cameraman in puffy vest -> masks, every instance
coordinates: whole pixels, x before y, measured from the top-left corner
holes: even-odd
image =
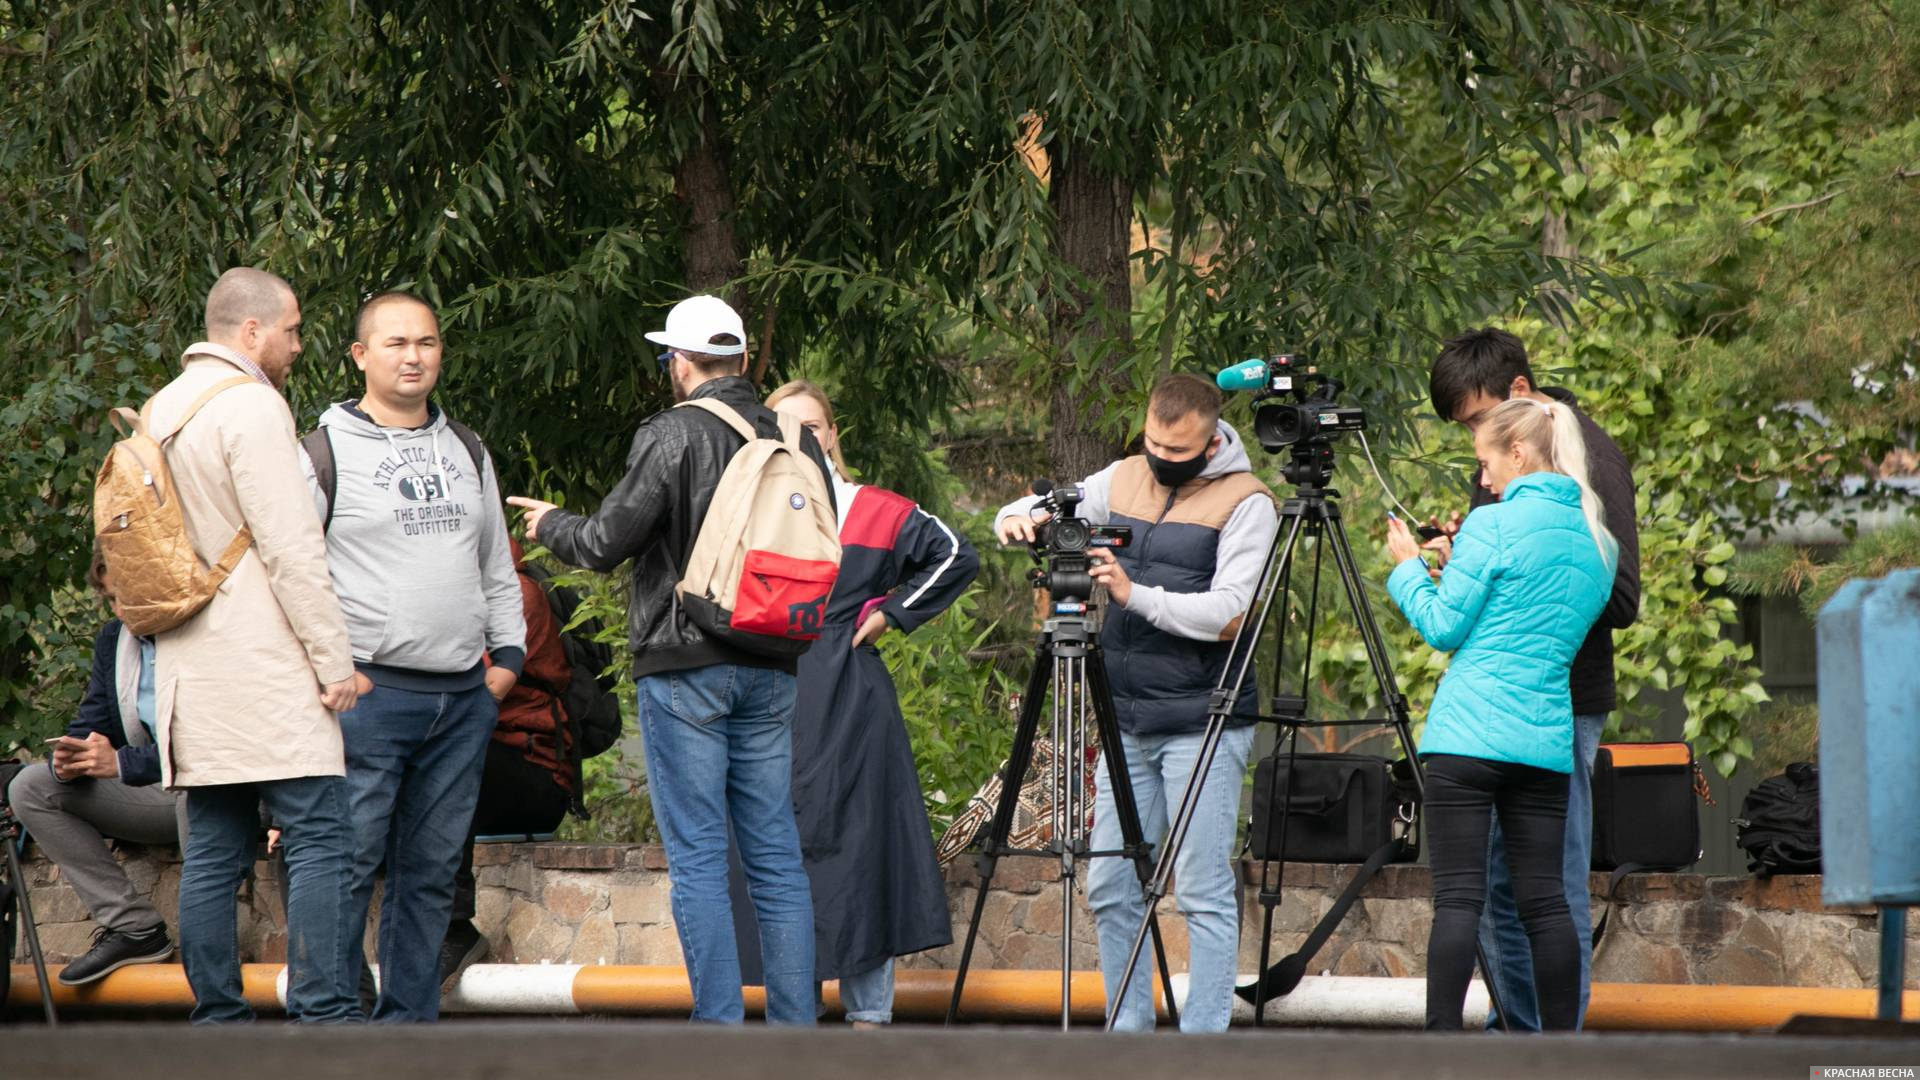
[[[1131,543],[1117,551],[1097,549],[1092,575],[1113,601],[1100,636],[1144,838],[1158,845],[1169,827],[1169,803],[1178,798],[1196,764],[1208,718],[1209,696],[1225,670],[1231,645],[1277,533],[1278,522],[1272,493],[1254,474],[1238,432],[1220,419],[1222,397],[1212,384],[1183,373],[1162,378],[1152,392],[1143,427],[1143,452],[1116,462],[1085,480],[1078,514],[1091,523],[1132,527]],[[1252,745],[1257,704],[1253,680],[1248,680],[1205,779],[1196,816],[1175,864],[1176,896],[1190,935],[1190,991],[1180,1017],[1183,1031],[1225,1031],[1229,1023],[1238,948],[1237,878],[1231,865],[1243,778]],[[1093,860],[1086,889],[1099,934],[1103,978],[1112,1003],[1134,932],[1146,915],[1140,882],[1129,859],[1106,857]],[[1149,957],[1142,955],[1125,1000],[1115,1005],[1117,1030],[1150,1030],[1154,1023]],[[1124,845],[1104,762],[1098,774],[1092,849],[1113,852]],[[1034,540],[1037,497],[1008,504],[996,517],[996,534],[1003,544]]]

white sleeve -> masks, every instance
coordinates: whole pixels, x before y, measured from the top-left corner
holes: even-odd
[[[1171,592],[1156,586],[1134,586],[1126,608],[1162,631],[1194,640],[1217,641],[1230,637],[1230,631],[1250,607],[1256,585],[1270,553],[1279,525],[1272,498],[1258,493],[1241,501],[1221,530],[1216,553],[1216,569],[1208,591],[1192,593]]]

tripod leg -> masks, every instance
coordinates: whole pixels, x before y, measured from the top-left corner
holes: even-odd
[[[1074,924],[1074,901],[1077,873],[1076,859],[1087,846],[1080,840],[1085,821],[1079,805],[1083,794],[1085,659],[1084,647],[1076,645],[1072,655],[1056,665],[1053,733],[1056,770],[1061,785],[1054,802],[1054,844],[1059,854],[1062,919],[1060,975],[1060,1026],[1063,1033],[1071,1028],[1072,947]]]
[[[949,1025],[957,1022],[966,978],[997,861],[1006,845],[1022,782],[1031,763],[1039,716],[1051,683],[1054,664],[1051,639],[1043,634],[1037,643],[1035,662],[1027,684],[998,803],[976,863],[979,879],[976,897],[958,968],[946,1020]]]
[[[1253,1024],[1257,1027],[1264,1027],[1266,996],[1267,973],[1271,960],[1272,936],[1276,904],[1266,903],[1264,907],[1259,964],[1257,968],[1257,981],[1255,989],[1254,1015]]]
[[[1179,1026],[1179,1010],[1173,990],[1170,968],[1157,916],[1156,898],[1144,893],[1153,869],[1150,859],[1151,844],[1146,842],[1131,781],[1131,774],[1112,701],[1110,686],[1101,653],[1093,652],[1087,663],[1087,680],[1093,700],[1097,729],[1123,843],[1143,885],[1143,898],[1147,903],[1144,924],[1151,935],[1170,1024]],[[1107,1026],[1112,1027],[1130,979],[1123,976],[1121,987],[1109,1003]],[[1135,940],[1128,959],[1127,977],[1139,959],[1140,945]]]
[[[1416,789],[1424,797],[1424,773],[1411,734],[1409,712],[1390,664],[1389,653],[1364,591],[1356,562],[1338,512],[1330,509],[1327,523],[1341,577],[1379,687],[1403,751],[1409,761]],[[1510,1031],[1507,1014],[1483,947],[1476,942],[1476,957],[1488,995],[1490,1007],[1503,1031]]]
[[[15,887],[15,897],[21,917],[22,935],[26,939],[35,971],[45,1016],[49,1027],[57,1026],[58,1022],[44,956],[38,936],[27,885],[18,856],[17,841],[13,836],[0,834],[5,843],[8,874]]]

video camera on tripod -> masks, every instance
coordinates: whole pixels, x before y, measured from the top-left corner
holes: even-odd
[[[1047,511],[1049,519],[1035,528],[1035,537],[1029,551],[1036,564],[1028,573],[1028,580],[1037,588],[1045,588],[1056,605],[1089,601],[1094,583],[1090,573],[1092,549],[1122,549],[1131,543],[1132,529],[1125,526],[1095,526],[1074,513],[1085,491],[1079,484],[1054,484],[1043,479],[1034,483],[1032,491],[1043,500],[1033,509]],[[1070,613],[1056,606],[1056,613]]]
[[[1027,512],[1034,517],[1045,510],[1048,520],[1035,523],[1028,551],[1035,563],[1027,579],[1048,594],[1050,603],[1035,644],[1034,663],[1019,701],[1018,718],[990,824],[976,838],[979,882],[949,1001],[948,1024],[958,1020],[967,976],[998,859],[1011,856],[1038,856],[1058,861],[1061,884],[1060,1020],[1063,1031],[1071,1025],[1075,898],[1078,863],[1102,856],[1129,859],[1143,883],[1153,868],[1152,846],[1144,839],[1100,642],[1100,617],[1093,604],[1092,552],[1129,546],[1131,527],[1094,525],[1076,513],[1086,494],[1080,484],[1056,484],[1041,480],[1031,488],[1041,500]],[[1100,851],[1092,848],[1093,759],[1096,754],[1104,760],[1121,846]],[[1177,1018],[1172,979],[1156,917],[1150,909],[1142,933],[1152,939],[1167,1011]],[[1014,824],[1024,790],[1045,792],[1045,811],[1026,811],[1026,836],[1044,847],[1014,846]],[[1035,762],[1042,762],[1035,777],[1028,776]]]

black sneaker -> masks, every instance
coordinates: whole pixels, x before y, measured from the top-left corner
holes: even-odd
[[[66,965],[56,978],[65,986],[80,986],[94,982],[124,966],[162,961],[172,954],[174,945],[163,925],[148,931],[130,934],[117,932],[102,928],[96,931],[91,948],[84,956]]]
[[[464,970],[485,957],[489,949],[488,942],[467,919],[450,923],[440,954],[439,969],[441,977],[441,994],[447,994]]]

